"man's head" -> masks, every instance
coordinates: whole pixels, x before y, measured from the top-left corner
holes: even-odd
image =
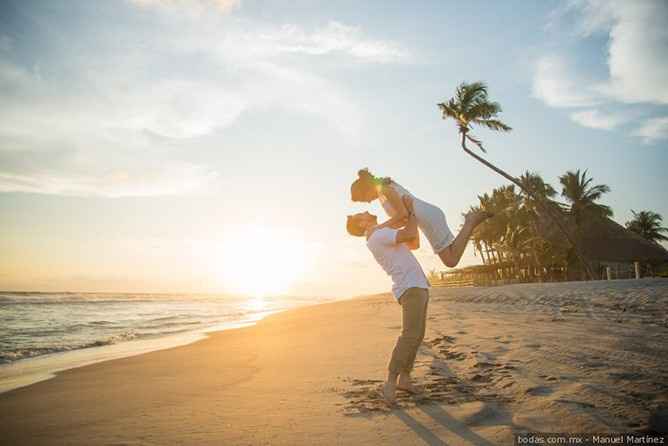
[[[347,216],[347,223],[346,227],[349,234],[351,235],[360,237],[364,235],[367,229],[376,225],[377,225],[377,217],[369,212],[362,212],[364,213],[359,213]]]

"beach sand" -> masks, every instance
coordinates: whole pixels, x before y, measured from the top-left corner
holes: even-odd
[[[381,444],[482,445],[513,444],[513,433],[532,431],[553,432],[596,432],[665,430],[665,412],[668,405],[668,279],[577,283],[512,285],[490,288],[433,289],[426,338],[416,361],[415,380],[426,391],[419,397],[400,396],[397,408],[388,408],[377,395],[386,370],[387,360],[401,326],[400,306],[387,294],[295,309],[268,317],[255,326],[219,332],[193,344],[88,366],[59,373],[55,378],[0,395],[0,424],[3,445],[216,445]]]

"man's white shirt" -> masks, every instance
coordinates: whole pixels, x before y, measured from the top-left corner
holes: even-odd
[[[428,289],[429,283],[421,267],[412,253],[404,243],[396,243],[396,239],[398,230],[390,228],[383,228],[373,232],[373,233],[367,241],[367,246],[372,253],[376,260],[391,278],[393,283],[392,291],[395,298],[399,299],[406,290],[413,287]]]

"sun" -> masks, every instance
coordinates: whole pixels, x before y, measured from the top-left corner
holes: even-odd
[[[305,245],[303,239],[297,234],[277,228],[257,224],[255,225],[228,229],[220,246],[220,261],[218,267],[218,275],[222,286],[226,291],[254,297],[263,297],[283,294],[289,291],[291,285],[305,274]]]

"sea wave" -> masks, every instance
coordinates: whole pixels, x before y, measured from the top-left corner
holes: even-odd
[[[12,349],[0,351],[0,364],[7,363],[22,359],[30,358],[43,355],[57,353],[88,348],[105,346],[135,339],[139,337],[137,333],[133,330],[129,330],[119,334],[113,335],[105,339],[95,340],[81,344],[45,346]]]
[[[233,301],[244,298],[233,296],[225,296],[209,294],[205,295],[194,294],[190,295],[178,294],[122,293],[54,293],[32,292],[0,292],[0,305],[5,304],[56,304],[65,303],[69,304],[84,303],[105,303],[128,302],[138,303],[143,302],[162,302],[188,300],[192,302],[199,301],[207,301],[223,297],[228,301]]]
[[[160,338],[191,332],[203,332],[222,325],[255,320],[266,314],[305,304],[308,300],[288,297],[270,298],[259,300],[226,295],[98,293],[64,293],[0,292],[0,364],[50,354],[63,353],[75,350],[106,346],[127,341]]]

